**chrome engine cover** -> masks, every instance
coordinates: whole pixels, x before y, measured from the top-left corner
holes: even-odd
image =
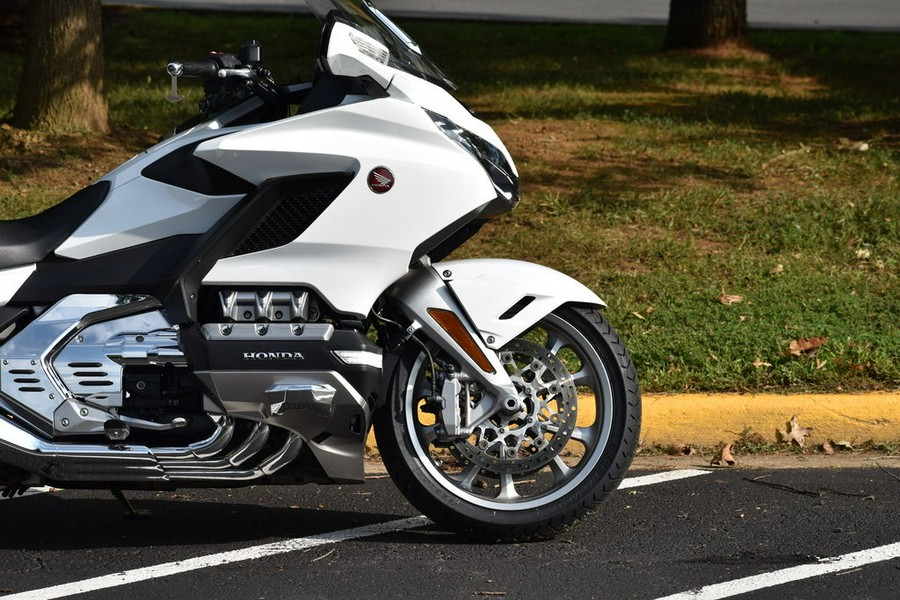
[[[51,426],[53,437],[70,434],[102,433],[106,421],[117,417],[114,410],[123,404],[122,371],[126,364],[171,364],[184,366],[185,360],[178,346],[178,334],[158,309],[157,301],[141,296],[95,295],[79,294],[66,297],[46,311],[0,348],[0,392],[27,415]]]

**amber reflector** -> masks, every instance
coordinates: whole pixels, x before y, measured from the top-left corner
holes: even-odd
[[[483,371],[492,374],[496,372],[487,357],[481,350],[458,317],[451,311],[429,307],[428,312],[430,315],[472,359]]]

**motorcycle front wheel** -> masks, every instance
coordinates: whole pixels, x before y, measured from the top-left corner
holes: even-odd
[[[392,375],[387,405],[375,415],[375,434],[382,459],[396,485],[414,506],[441,526],[473,539],[488,541],[519,541],[550,538],[573,524],[616,488],[626,472],[639,439],[641,409],[639,383],[631,360],[619,336],[593,308],[565,306],[554,311],[498,352],[519,394],[519,401],[477,426],[469,437],[448,441],[441,437],[440,409],[435,407],[433,378],[447,365],[435,348],[430,354],[411,344]],[[486,400],[477,388],[470,387],[459,402],[472,404]]]

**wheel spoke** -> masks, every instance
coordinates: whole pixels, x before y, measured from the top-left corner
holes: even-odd
[[[572,470],[563,460],[560,456],[556,456],[550,463],[551,470],[554,476],[554,483],[558,484],[568,478]]]
[[[587,369],[582,368],[581,370],[576,373],[572,374],[572,381],[576,386],[589,387],[596,390],[597,388],[593,372]]]
[[[570,439],[578,442],[585,446],[585,448],[591,448],[596,440],[596,433],[594,429],[590,427],[576,427],[573,432]]]
[[[476,476],[477,476],[480,471],[480,466],[474,463],[470,463],[461,473],[452,477],[453,480],[457,482],[460,487],[468,491],[472,492],[472,485]]]
[[[554,332],[548,332],[548,338],[545,346],[551,353],[555,355],[565,346],[566,342],[560,335]]]
[[[508,473],[500,474],[500,491],[497,497],[498,500],[509,501],[514,501],[522,497],[516,492],[513,475]]]

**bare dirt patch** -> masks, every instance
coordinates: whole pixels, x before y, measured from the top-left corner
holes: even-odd
[[[19,218],[38,212],[59,201],[96,180],[135,154],[156,141],[154,135],[144,131],[122,130],[106,136],[83,133],[52,134],[22,130],[3,124],[0,128],[0,218]]]

